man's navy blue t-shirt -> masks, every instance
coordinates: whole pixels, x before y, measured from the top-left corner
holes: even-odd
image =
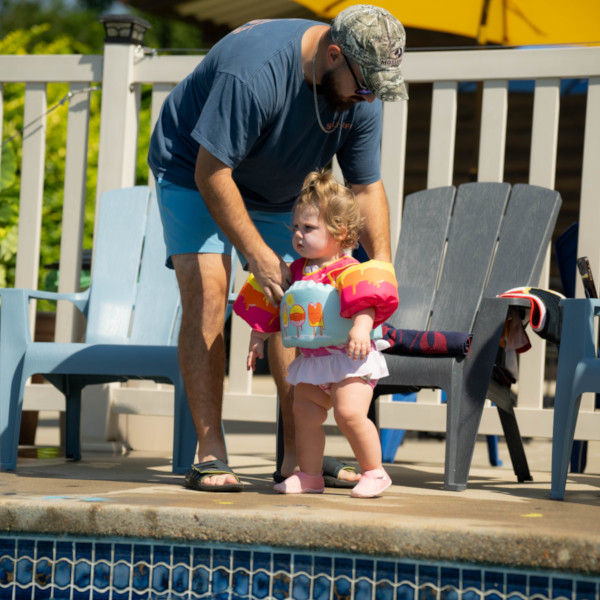
[[[321,23],[304,20],[254,20],[232,32],[215,45],[194,71],[177,85],[167,98],[152,136],[148,160],[154,175],[188,188],[195,188],[194,173],[196,158],[200,145],[233,170],[233,176],[249,209],[273,211],[289,211],[299,192],[304,178],[310,171],[325,167],[336,153],[346,181],[353,184],[371,184],[380,178],[381,101],[360,102],[344,113],[340,125],[333,133],[324,134],[317,121],[312,90],[306,83],[302,72],[301,41],[306,30]],[[327,127],[333,126],[340,117],[318,96],[321,121]]]

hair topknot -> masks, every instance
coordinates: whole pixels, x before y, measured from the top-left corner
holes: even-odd
[[[358,244],[359,232],[362,222],[359,205],[352,191],[347,187],[339,183],[331,171],[323,169],[309,173],[305,179],[299,196],[294,206],[294,211],[306,207],[316,208],[329,231],[335,239],[339,240],[344,248],[352,248]]]

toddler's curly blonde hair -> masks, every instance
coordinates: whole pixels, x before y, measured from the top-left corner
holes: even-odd
[[[342,248],[353,248],[358,244],[359,232],[363,220],[360,214],[360,208],[353,192],[347,187],[339,183],[331,171],[323,169],[319,171],[313,171],[305,178],[301,192],[293,207],[294,212],[303,208],[312,208],[318,211],[328,230],[335,239],[341,242]]]

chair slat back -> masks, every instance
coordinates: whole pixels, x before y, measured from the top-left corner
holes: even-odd
[[[166,250],[156,196],[155,187],[150,193],[145,241],[143,251],[130,339],[131,343],[154,345],[169,345],[176,344],[179,325],[180,298],[175,271],[165,266]]]
[[[426,328],[435,298],[435,286],[443,258],[445,245],[451,218],[455,192],[455,187],[444,187],[417,192],[405,197],[402,227],[395,260],[395,266],[399,295],[399,308],[389,321],[396,327],[421,330]]]
[[[144,186],[108,191],[102,195],[94,251],[86,341],[92,343],[163,345],[175,345],[179,326],[180,298],[174,271],[165,266],[166,251],[155,191]]]
[[[537,286],[562,202],[560,195],[557,191],[532,185],[516,184],[512,189],[509,205],[503,220],[498,246],[485,295],[491,297],[513,288],[528,285]]]
[[[128,343],[132,312],[135,302],[138,274],[146,226],[146,216],[148,201],[148,188],[143,187],[106,191],[100,199],[99,214],[95,238],[86,338],[87,343]]]
[[[561,203],[560,195],[555,191],[535,186],[519,184],[512,187],[508,183],[479,182],[463,184],[458,189],[447,187],[426,190],[409,195],[405,200],[402,226],[395,263],[396,274],[399,285],[399,308],[389,321],[399,328],[471,332],[481,300],[485,296],[495,296],[513,287],[537,285]]]
[[[477,309],[480,303],[487,280],[510,191],[510,184],[488,182],[465,184],[458,187],[448,238],[446,253],[439,285],[437,291],[429,329],[444,331],[471,331]]]

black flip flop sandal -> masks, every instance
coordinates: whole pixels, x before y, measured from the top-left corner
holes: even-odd
[[[333,457],[325,456],[323,460],[323,474],[325,487],[352,489],[359,481],[350,481],[339,479],[338,476],[341,471],[347,471],[353,473],[357,473],[354,467],[347,465],[341,461]]]
[[[240,492],[244,489],[238,477],[230,468],[227,464],[217,459],[192,465],[190,469],[185,476],[185,481],[186,487],[197,491],[216,492],[226,493],[227,492]],[[233,484],[213,485],[204,484],[204,479],[208,476],[230,474],[236,478],[237,483]]]
[[[359,481],[350,481],[339,479],[338,478],[339,473],[344,470],[354,473],[356,472],[355,468],[344,463],[336,458],[330,457],[324,457],[323,462],[323,475],[325,487],[352,489]],[[286,479],[278,470],[273,473],[273,478],[276,483],[280,483]]]

